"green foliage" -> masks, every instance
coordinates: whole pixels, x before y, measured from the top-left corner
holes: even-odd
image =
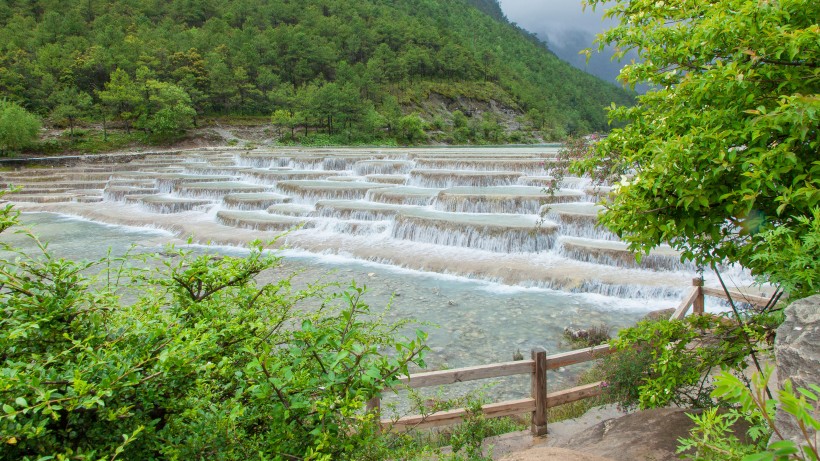
[[[399,139],[400,139],[409,144],[414,144],[422,141],[425,137],[424,126],[424,122],[418,114],[410,114],[399,119],[397,128]]]
[[[712,387],[708,373],[718,369],[725,368],[739,372],[747,367],[746,359],[751,355],[769,347],[766,341],[772,328],[767,314],[747,315],[743,325],[721,316],[705,315],[693,315],[680,320],[645,320],[632,327],[620,331],[618,337],[610,343],[617,349],[617,353],[601,362],[609,393],[614,396],[622,407],[656,408],[673,405],[701,408],[712,406],[710,394]]]
[[[183,89],[175,85],[151,79],[145,82],[143,92],[145,98],[139,108],[141,113],[135,126],[145,129],[151,133],[163,137],[171,136],[178,134],[191,127],[196,114],[189,96]]]
[[[786,461],[790,460],[815,461],[819,460],[817,440],[812,434],[820,430],[820,386],[810,385],[810,389],[800,388],[795,391],[790,381],[786,381],[782,389],[778,391],[778,401],[770,399],[764,391],[768,386],[773,368],[769,367],[762,373],[757,373],[752,377],[753,385],[751,389],[736,377],[726,372],[721,373],[716,379],[716,387],[711,396],[732,407],[727,411],[719,413],[716,408],[706,411],[703,415],[691,417],[696,424],[690,433],[691,437],[679,439],[679,452],[693,451],[692,459],[699,461],[721,461],[727,459],[741,459],[745,461]],[[799,444],[792,440],[784,440],[774,418],[777,404],[794,420],[804,436],[804,443]],[[734,423],[740,420],[746,420],[750,427],[746,435],[752,443],[746,443],[738,439],[733,430]],[[771,434],[777,435],[778,441],[768,444]]]
[[[318,284],[295,291],[288,276],[260,286],[254,277],[276,270],[278,259],[256,244],[245,258],[225,257],[170,248],[165,258],[145,257],[156,268],[139,270],[128,267],[130,259],[106,258],[100,261],[74,262],[52,257],[45,246],[31,236],[39,251],[29,256],[5,245],[0,277],[2,316],[0,320],[0,430],[0,459],[294,459],[367,459],[375,443],[373,416],[361,411],[366,400],[395,385],[410,363],[422,364],[425,335],[421,332],[405,341],[395,339],[405,324],[387,325],[360,300],[365,289],[354,285],[340,292]],[[5,229],[15,224],[15,211],[8,205],[0,214],[0,228]]]
[[[608,4],[607,16],[617,18],[619,24],[599,37],[600,45],[613,43],[623,52],[635,49],[642,59],[622,70],[621,78],[631,85],[645,82],[655,86],[633,107],[613,107],[609,118],[627,124],[596,145],[590,157],[576,164],[576,173],[594,173],[602,170],[610,176],[635,175],[620,182],[602,222],[629,243],[631,249],[645,252],[665,241],[682,252],[683,257],[704,265],[722,261],[739,262],[765,278],[774,270],[775,254],[755,260],[751,256],[767,249],[767,238],[778,228],[794,229],[793,239],[801,240],[808,220],[820,204],[820,163],[817,153],[820,148],[820,51],[819,30],[820,4],[813,0],[768,1],[734,0],[715,2],[666,2],[621,0]],[[586,0],[593,7],[604,6],[604,0]]]
[[[40,129],[40,122],[37,117],[15,103],[4,99],[0,99],[0,155],[5,155],[8,151],[12,151],[27,147],[36,140]]]
[[[50,115],[53,120],[59,123],[64,123],[69,126],[72,139],[74,135],[74,127],[77,120],[89,114],[90,110],[93,105],[93,101],[90,95],[86,93],[80,93],[74,87],[69,87],[57,92],[52,96],[56,104]]]
[[[799,216],[787,227],[779,227],[766,232],[761,243],[749,257],[749,264],[759,273],[764,274],[771,283],[779,284],[789,294],[792,299],[800,299],[820,291],[820,207],[811,210],[811,217]]]
[[[0,18],[0,92],[38,114],[66,114],[53,94],[56,89],[88,95],[128,130],[135,122],[152,131],[170,132],[182,117],[174,108],[159,115],[153,126],[144,125],[161,110],[143,110],[147,79],[178,87],[191,99],[186,104],[199,115],[269,115],[278,109],[302,116],[307,129],[318,128],[332,135],[347,130],[353,138],[381,139],[385,127],[367,123],[365,116],[370,106],[385,118],[388,131],[393,129],[404,111],[423,110],[428,100],[456,101],[466,107],[474,101],[493,101],[517,111],[538,108],[550,121],[567,132],[607,128],[603,107],[614,100],[628,105],[631,95],[562,62],[525,32],[505,21],[495,1],[453,0],[350,1],[340,0],[222,2],[179,0],[165,2],[100,0],[62,4],[22,2],[4,3]],[[398,115],[390,98],[400,103]]]

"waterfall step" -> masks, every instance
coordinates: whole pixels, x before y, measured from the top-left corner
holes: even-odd
[[[634,253],[627,248],[627,244],[622,242],[588,239],[564,236],[560,238],[557,245],[559,254],[568,258],[580,261],[626,268],[637,268],[657,270],[696,270],[695,266],[690,263],[683,263],[680,259],[680,253],[667,246],[661,246],[647,254],[641,255],[641,262],[637,261]]]
[[[6,191],[6,196],[32,195],[65,193],[71,190],[77,190],[75,189],[71,189],[66,187],[54,188],[42,186],[34,186],[28,185],[24,186],[14,185],[20,188],[12,191]],[[7,185],[1,185],[5,188],[10,187]]]
[[[295,180],[291,181],[282,181],[278,182],[276,187],[283,193],[293,196],[297,196],[304,200],[314,202],[320,199],[359,199],[364,198],[369,190],[390,187],[389,185],[366,182],[350,182],[328,181]]]
[[[316,203],[316,211],[319,217],[373,221],[385,220],[394,218],[399,212],[411,209],[421,208],[413,205],[402,205],[363,201],[341,200],[321,200]]]
[[[107,184],[107,180],[105,181],[52,181],[48,182],[49,187],[56,188],[81,189],[101,189],[105,188]],[[25,187],[26,183],[19,183],[14,185]],[[42,187],[43,183],[35,183],[38,187]]]
[[[269,213],[288,216],[293,216],[306,217],[312,215],[315,211],[314,206],[295,203],[279,203],[269,206],[266,211]]]
[[[392,204],[419,205],[426,205],[432,201],[439,193],[442,190],[438,188],[426,188],[406,186],[395,187],[371,190],[367,194],[366,199],[376,202]]]
[[[72,202],[76,197],[76,195],[72,194],[51,193],[45,194],[24,194],[18,194],[11,197],[16,202],[45,203],[51,203]]]
[[[142,195],[155,194],[159,191],[154,187],[116,186],[111,187],[106,187],[103,192],[103,195],[106,200],[115,201],[125,201],[126,196],[135,195]]]
[[[224,211],[217,211],[217,221],[224,225],[241,228],[263,231],[286,231],[304,226],[307,227],[312,227],[312,221],[308,219],[289,216],[274,215],[263,211]]]
[[[451,246],[472,248],[504,253],[521,252],[536,252],[548,250],[553,247],[558,227],[555,223],[541,221],[537,215],[486,214],[480,213],[453,213],[422,209],[403,211],[396,216],[392,236],[397,239]]]
[[[200,175],[231,175],[236,176],[253,171],[254,171],[254,168],[231,165],[217,165],[204,163],[202,164],[185,164],[183,170],[185,174]]]
[[[267,192],[270,188],[263,186],[243,182],[231,181],[219,181],[215,182],[185,182],[178,185],[176,191],[180,196],[194,198],[201,198],[222,199],[225,195],[235,193],[256,193]]]
[[[450,157],[446,158],[417,158],[415,161],[415,169],[452,170],[483,171],[516,171],[522,174],[534,174],[543,173],[547,165],[554,160],[550,158],[487,158],[481,159],[466,157]]]
[[[349,176],[329,176],[325,178],[327,181],[346,182],[367,182],[364,177],[360,176],[355,176],[351,175]]]
[[[293,180],[321,180],[329,177],[338,175],[338,171],[295,170],[290,169],[274,170],[266,170],[254,169],[244,173],[256,180],[269,184],[275,184],[280,181]]]
[[[394,175],[399,174],[407,174],[414,167],[415,162],[407,160],[362,160],[356,162],[353,166],[353,170],[355,174],[365,176],[365,175],[382,174]]]
[[[441,211],[483,213],[522,213],[535,214],[544,203],[576,202],[584,199],[584,195],[577,191],[560,190],[551,195],[546,194],[542,188],[529,186],[499,186],[497,187],[458,187],[446,189],[439,193],[435,205],[436,209]]]
[[[287,203],[293,200],[291,197],[281,194],[269,192],[265,193],[239,193],[224,195],[223,202],[226,207],[233,209],[250,211],[253,210],[263,210],[277,203]]]
[[[370,174],[365,177],[367,181],[377,183],[398,185],[402,185],[406,183],[407,179],[406,175],[396,174]]]
[[[197,207],[210,205],[214,202],[204,199],[193,199],[176,197],[163,194],[141,196],[136,200],[140,205],[154,212],[164,214],[178,213],[192,210]]]
[[[580,202],[576,203],[569,203],[551,204],[542,206],[538,213],[546,218],[557,223],[561,226],[561,234],[588,239],[617,241],[621,240],[615,234],[598,224],[598,214],[605,209],[603,206],[595,204],[591,202]]]
[[[506,185],[514,185],[523,174],[517,171],[475,171],[435,169],[412,169],[409,174],[408,184],[413,186],[426,187],[448,188],[460,186],[465,186],[480,187]]]

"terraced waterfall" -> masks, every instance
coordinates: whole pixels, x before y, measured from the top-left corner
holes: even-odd
[[[2,174],[2,181],[23,189],[7,197],[28,209],[57,211],[111,223],[163,228],[204,241],[233,245],[290,231],[280,242],[290,247],[318,253],[331,253],[413,269],[465,276],[516,285],[635,298],[667,298],[679,296],[697,269],[679,261],[679,255],[667,247],[644,257],[640,265],[615,236],[596,226],[599,196],[605,192],[582,178],[566,178],[553,196],[543,192],[552,179],[545,175],[545,166],[555,158],[557,148],[511,148],[489,149],[448,148],[444,149],[335,149],[256,151],[195,150],[175,154],[153,155],[126,163],[15,171]]]

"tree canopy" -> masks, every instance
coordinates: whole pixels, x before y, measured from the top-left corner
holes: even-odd
[[[0,155],[4,154],[6,151],[19,149],[28,145],[36,138],[40,129],[40,122],[38,118],[13,102],[4,99],[0,99]]]
[[[284,0],[240,0],[229,2],[178,0],[160,2],[145,0],[70,1],[38,0],[0,4],[0,94],[42,116],[51,114],[71,125],[82,107],[65,104],[64,94],[77,94],[97,105],[126,128],[151,125],[147,118],[164,115],[157,125],[166,126],[171,114],[156,108],[145,91],[149,80],[178,87],[191,99],[183,105],[194,109],[198,115],[269,115],[278,110],[303,113],[308,124],[333,132],[370,121],[388,97],[395,97],[407,113],[414,111],[434,93],[453,101],[497,101],[521,113],[534,108],[564,132],[584,132],[607,128],[604,107],[611,101],[630,103],[629,93],[563,63],[544,46],[505,20],[495,0],[417,0],[383,1],[315,0],[295,2]],[[320,102],[314,95],[328,96],[331,100]]]
[[[738,262],[776,283],[788,283],[797,291],[817,291],[820,283],[818,260],[784,271],[775,262],[779,251],[797,252],[791,260],[807,261],[806,254],[818,254],[817,226],[812,227],[820,200],[820,25],[820,3],[813,0],[723,0],[715,2],[692,1],[619,0],[611,4],[602,0],[586,0],[591,7],[611,6],[606,15],[618,19],[618,25],[599,36],[599,45],[616,44],[622,52],[637,50],[642,60],[624,68],[620,77],[632,86],[643,81],[654,86],[634,107],[614,107],[609,117],[626,124],[594,147],[592,155],[574,166],[577,172],[618,178],[617,189],[601,221],[637,250],[646,251],[665,241],[683,252],[684,257],[705,265],[724,260]],[[795,270],[803,271],[796,281]]]

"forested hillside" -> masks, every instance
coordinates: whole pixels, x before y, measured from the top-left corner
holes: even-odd
[[[612,101],[627,103],[631,95],[567,65],[501,17],[495,19],[477,7],[500,13],[496,1],[437,0],[122,0],[13,0],[0,3],[0,97],[17,103],[35,113],[68,126],[80,119],[109,122],[150,132],[179,131],[207,115],[274,115],[274,122],[294,134],[306,126],[332,133],[343,129],[366,136],[394,131],[404,115],[418,111],[430,125],[464,125],[456,109],[471,117],[470,104],[485,103],[512,113],[529,114],[524,120],[548,139],[561,137],[567,133],[607,129],[603,108]],[[439,101],[440,113],[430,109],[430,100]]]

